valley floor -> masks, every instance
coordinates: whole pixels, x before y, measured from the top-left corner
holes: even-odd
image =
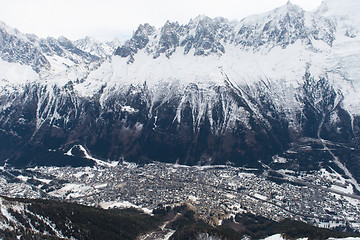
[[[222,166],[212,166],[192,167],[173,164],[153,163],[140,166],[132,163],[124,162],[114,166],[102,166],[73,168],[69,167],[40,167],[24,169],[2,168],[0,176],[0,194],[5,196],[12,197],[58,199],[106,209],[111,208],[136,207],[151,215],[152,210],[160,206],[174,206],[186,203],[193,207],[198,217],[213,225],[221,225],[225,219],[233,219],[237,213],[247,212],[263,216],[276,221],[287,218],[299,220],[321,227],[342,230],[360,231],[360,196],[354,194],[350,184],[339,176],[335,176],[324,169],[310,173],[297,173],[287,170],[270,171]]]

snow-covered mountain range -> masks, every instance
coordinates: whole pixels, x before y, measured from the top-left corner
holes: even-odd
[[[3,23],[0,24],[0,161],[11,165],[22,166],[43,164],[48,165],[79,165],[88,164],[88,157],[65,154],[75,146],[82,146],[92,158],[114,161],[121,159],[138,162],[159,161],[190,164],[233,164],[239,166],[275,167],[274,156],[289,158],[285,167],[296,169],[304,168],[313,169],[326,165],[346,175],[357,185],[356,179],[360,179],[360,160],[358,139],[360,134],[360,66],[360,2],[353,0],[338,1],[325,0],[317,10],[309,13],[289,2],[285,5],[266,13],[232,21],[222,18],[196,17],[183,26],[175,22],[166,22],[164,26],[158,29],[148,24],[141,24],[129,40],[117,47],[116,42],[103,43],[87,38],[73,42],[63,37],[42,39],[33,35],[23,34]]]
[[[74,44],[77,47],[82,50],[100,58],[105,58],[109,56],[113,55],[115,49],[121,44],[120,40],[116,39],[112,41],[108,42],[100,42],[92,38],[87,36],[87,37],[75,41]]]

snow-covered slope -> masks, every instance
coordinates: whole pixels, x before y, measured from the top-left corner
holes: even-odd
[[[345,0],[340,2],[335,0],[325,0],[317,10],[318,13],[321,14],[326,17],[333,17],[337,18],[342,21],[347,20],[351,20],[350,25],[358,25],[358,24],[360,20],[360,4],[358,1],[350,0]]]
[[[59,37],[59,39],[50,38],[44,39],[39,38],[35,35],[31,34],[25,34],[21,33],[16,29],[11,28],[4,23],[0,21],[0,57],[5,61],[18,63],[31,66],[36,72],[47,72],[46,74],[52,73],[65,70],[70,66],[82,63],[87,63],[100,60],[99,58],[81,50],[75,46],[72,42],[64,37]]]
[[[323,2],[316,12],[315,14],[320,14],[336,23],[337,30],[335,34],[335,40],[324,65],[327,73],[336,88],[341,89],[345,97],[344,102],[344,107],[355,115],[359,115],[360,112],[358,92],[360,88],[360,78],[359,80],[360,69],[357,64],[360,60],[360,2],[349,0],[339,2],[331,0],[328,0]]]
[[[357,15],[354,11],[359,5],[355,0],[345,0],[339,8],[337,1],[327,0],[314,12],[307,12],[290,2],[272,11],[235,21],[219,18],[212,19],[205,16],[196,17],[184,25],[168,22],[161,28],[157,29],[149,24],[140,25],[131,38],[116,49],[114,57],[103,57],[109,53],[104,46],[88,38],[73,43],[65,38],[53,39],[40,39],[32,35],[25,35],[2,24],[0,49],[4,71],[0,72],[0,106],[2,110],[0,117],[0,139],[7,144],[1,146],[2,161],[9,159],[14,165],[39,164],[70,164],[60,160],[65,157],[70,162],[73,156],[63,155],[76,145],[84,146],[95,159],[118,161],[120,157],[137,162],[160,161],[194,164],[229,164],[262,167],[271,162],[273,155],[281,154],[294,145],[303,144],[302,139],[316,139],[311,142],[325,149],[326,155],[314,160],[314,168],[333,162],[352,179],[360,179],[360,173],[355,170],[345,171],[349,164],[360,166],[358,155],[360,126],[359,69],[357,65],[360,54]],[[343,148],[335,154],[326,145],[332,141]],[[300,166],[298,161],[290,166]]]
[[[26,83],[30,83],[35,82],[39,80],[39,77],[37,73],[33,71],[31,67],[17,63],[10,63],[6,61],[4,61],[0,59],[0,80],[1,78],[0,85],[0,92],[7,92],[7,93],[11,92],[16,91],[16,87],[20,85],[25,85]]]

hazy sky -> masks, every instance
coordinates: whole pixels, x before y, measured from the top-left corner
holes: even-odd
[[[11,26],[16,28],[25,33],[33,33],[41,37],[48,37],[46,36],[58,37],[62,35],[72,40],[75,40],[86,36],[90,36],[100,40],[109,40],[115,38],[123,39],[132,35],[133,30],[135,30],[139,24],[147,22],[157,27],[161,26],[168,20],[177,21],[181,24],[186,23],[191,19],[203,13],[211,18],[219,16],[231,19],[240,19],[252,14],[264,12],[286,4],[287,0],[181,0],[174,1],[170,0],[56,0],[0,0],[0,20]],[[313,10],[321,4],[322,0],[291,0],[291,2],[300,6],[306,10]]]

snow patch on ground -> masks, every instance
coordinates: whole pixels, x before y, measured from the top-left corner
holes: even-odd
[[[271,236],[270,236],[264,239],[265,240],[285,240],[282,236],[281,234],[276,234]]]
[[[287,159],[279,156],[277,155],[272,157],[274,163],[286,163],[287,161]]]
[[[15,178],[17,178],[24,182],[25,182],[30,179],[32,178],[28,176],[26,176],[20,175]]]
[[[104,209],[119,208],[137,208],[137,205],[135,205],[127,201],[112,201],[108,202],[101,202],[100,201],[99,206]]]
[[[72,198],[76,198],[83,197],[89,194],[90,191],[94,189],[93,188],[84,184],[68,183],[69,184],[65,184],[65,186],[59,189],[49,193],[49,195],[50,195],[61,198],[64,197],[68,199]]]
[[[194,196],[188,196],[188,199],[192,202],[197,203],[199,199],[198,197]]]
[[[133,114],[138,112],[138,110],[133,108],[130,106],[122,106],[121,109],[123,112],[128,112],[129,114]]]
[[[106,202],[101,202],[100,201],[99,206],[104,209],[119,208],[135,208],[141,210],[145,213],[151,215],[152,215],[152,210],[138,206],[127,201],[110,201]]]
[[[48,184],[53,181],[49,179],[40,178],[34,177],[33,176],[34,179],[46,184]]]

